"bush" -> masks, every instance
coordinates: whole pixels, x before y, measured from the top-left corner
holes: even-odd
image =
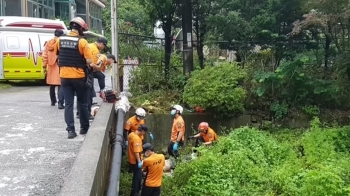
[[[189,195],[193,196],[206,195],[210,196],[223,195],[296,195],[306,196],[311,195],[315,196],[332,195],[350,195],[350,160],[348,151],[343,148],[343,151],[338,149],[338,142],[342,139],[338,136],[344,134],[345,129],[329,128],[321,128],[316,122],[312,128],[306,132],[291,132],[289,139],[286,133],[282,134],[278,134],[276,139],[275,134],[269,133],[246,127],[237,129],[232,132],[226,137],[221,137],[220,142],[216,145],[210,148],[201,147],[200,151],[202,156],[189,163],[182,163],[178,164],[173,177],[164,179],[162,194],[170,196],[181,195]],[[348,131],[350,127],[346,127]],[[349,138],[342,138],[346,140]],[[299,140],[294,141],[290,139]]]
[[[192,77],[188,80],[184,90],[183,97],[184,102],[188,104],[192,107],[199,106],[204,109],[219,115],[223,117],[230,117],[236,114],[244,111],[244,104],[246,97],[246,91],[240,86],[243,81],[245,77],[245,72],[234,64],[228,64],[226,63],[221,65],[211,67],[207,67],[201,70],[197,70],[192,73]]]
[[[289,109],[294,108],[302,109],[306,114],[312,117],[320,115],[319,108],[339,108],[343,109],[348,106],[344,99],[344,87],[339,83],[344,83],[339,79],[341,74],[337,72],[333,72],[329,71],[325,72],[316,62],[317,59],[310,53],[303,53],[295,55],[292,59],[285,59],[281,60],[280,65],[273,69],[262,69],[253,64],[251,69],[249,72],[251,80],[250,84],[252,102],[251,104],[254,109],[265,109],[269,107],[271,112],[278,119],[285,117],[288,113]],[[272,50],[268,50],[268,54],[272,52]]]

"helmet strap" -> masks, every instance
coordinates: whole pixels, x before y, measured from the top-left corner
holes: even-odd
[[[80,36],[84,36],[84,34],[82,28],[78,28],[80,29],[78,31]]]

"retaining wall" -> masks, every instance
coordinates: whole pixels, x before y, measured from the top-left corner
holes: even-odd
[[[108,103],[102,103],[102,104],[92,124],[80,150],[76,158],[73,166],[70,172],[66,178],[63,186],[61,190],[60,196],[104,196],[108,180],[111,152],[110,139],[110,132],[114,131],[116,122],[114,107],[114,104]]]

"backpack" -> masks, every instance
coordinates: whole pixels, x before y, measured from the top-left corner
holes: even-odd
[[[100,92],[100,96],[104,102],[113,103],[117,101],[117,98],[115,92],[113,90],[106,88],[101,91]]]

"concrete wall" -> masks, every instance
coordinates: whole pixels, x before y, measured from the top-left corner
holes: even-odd
[[[197,133],[197,127],[199,123],[204,121],[209,123],[209,126],[215,130],[219,135],[222,127],[232,128],[236,128],[247,125],[251,126],[260,127],[268,127],[263,123],[271,121],[262,120],[264,119],[260,116],[257,116],[248,114],[244,114],[238,117],[229,119],[216,119],[213,115],[207,114],[184,114],[183,117],[185,121],[186,131],[186,138],[191,135]],[[159,150],[160,148],[164,149],[168,144],[170,140],[171,131],[172,125],[173,120],[170,114],[151,114],[146,117],[146,122],[150,130],[155,138],[153,145]],[[304,115],[300,115],[292,118],[287,118],[282,121],[278,122],[274,122],[275,126],[277,123],[283,127],[290,128],[307,128],[310,124],[311,118]],[[335,121],[339,124],[349,124],[349,118],[347,117],[345,118],[330,119],[328,118],[321,118],[321,122],[330,122]],[[130,111],[126,118],[127,120],[129,115],[134,113],[134,111]],[[147,141],[150,141],[149,136],[145,136]]]
[[[243,115],[234,119],[226,120],[215,119],[213,115],[207,114],[184,114],[183,117],[185,122],[186,130],[186,138],[191,135],[195,134],[197,131],[197,127],[199,123],[205,121],[209,123],[210,127],[214,129],[218,134],[221,130],[221,126],[230,127],[238,127],[252,124],[251,121],[250,115]],[[150,130],[155,138],[153,145],[157,148],[163,148],[169,144],[173,119],[170,115],[166,114],[151,114],[146,117],[146,122]],[[145,136],[147,141],[150,141],[149,136]]]
[[[77,156],[73,166],[65,181],[65,182],[60,194],[62,196],[101,196],[103,195],[108,182],[111,150],[110,143],[110,131],[114,131],[116,121],[114,109],[114,104],[107,103],[103,103],[98,112],[91,126],[83,144]]]

